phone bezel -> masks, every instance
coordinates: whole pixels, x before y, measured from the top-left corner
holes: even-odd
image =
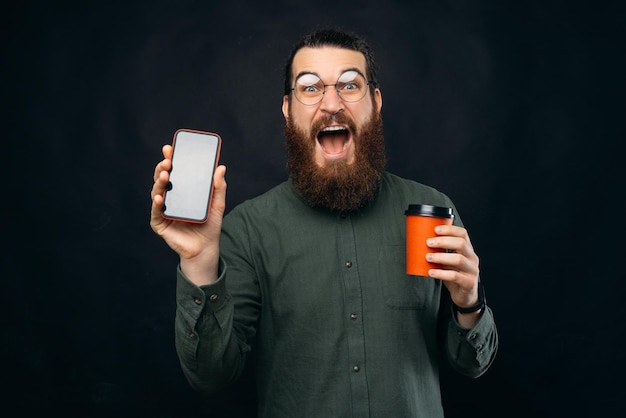
[[[169,189],[164,192],[164,204],[162,210],[162,216],[166,219],[194,223],[204,223],[208,219],[210,212],[210,208],[213,197],[213,190],[214,174],[219,162],[222,140],[221,136],[214,132],[191,129],[181,128],[174,133],[172,143],[172,169],[174,169],[176,162],[177,141],[180,141],[179,135],[182,133],[188,133],[211,136],[217,139],[214,161],[212,165],[208,165],[205,167],[211,167],[210,178],[211,176],[211,186],[205,208],[203,217],[194,217],[186,216],[180,213],[170,211],[166,213],[167,210],[168,194]],[[170,187],[176,187],[172,183]]]

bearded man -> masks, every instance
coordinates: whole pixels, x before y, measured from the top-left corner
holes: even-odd
[[[240,204],[224,217],[226,187],[224,165],[216,170],[210,218],[203,224],[190,224],[163,219],[161,212],[171,164],[171,146],[163,147],[164,160],[156,166],[152,194],[151,226],[180,257],[177,279],[176,347],[184,373],[193,387],[202,392],[215,393],[240,378],[248,355],[255,355],[259,417],[443,417],[439,380],[439,360],[445,359],[462,374],[476,378],[486,371],[497,353],[498,337],[492,312],[479,293],[479,260],[450,198],[428,186],[386,172],[382,117],[382,93],[377,83],[375,59],[365,40],[353,34],[335,30],[319,30],[304,37],[293,49],[287,60],[282,111],[286,121],[285,134],[290,179],[260,196]],[[426,258],[440,267],[429,270],[429,278],[406,275],[404,211],[410,203],[450,207],[455,211],[454,225],[438,226],[427,245],[434,250]]]

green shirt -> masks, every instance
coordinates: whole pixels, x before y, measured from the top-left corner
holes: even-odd
[[[439,353],[444,352],[454,368],[467,376],[477,377],[486,371],[495,356],[498,342],[497,333],[491,309],[484,310],[477,325],[471,331],[460,327],[453,317],[449,297],[440,281],[430,278],[405,275],[405,210],[409,204],[454,205],[446,195],[426,186],[384,172],[376,201],[356,213],[344,215],[310,208],[288,181],[233,209],[225,218],[220,246],[221,256],[220,277],[216,283],[198,288],[178,272],[176,332],[177,351],[185,374],[193,387],[204,392],[215,392],[240,377],[248,353],[252,350],[256,356],[258,400],[258,415],[264,417],[443,417],[439,383]],[[457,214],[455,224],[462,224]]]

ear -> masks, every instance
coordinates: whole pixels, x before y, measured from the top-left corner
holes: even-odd
[[[289,117],[289,97],[288,95],[284,95],[283,99],[282,110],[283,115],[286,121]]]
[[[382,99],[382,93],[380,89],[378,88],[375,89],[374,102],[376,107],[379,113],[381,112],[383,102]]]

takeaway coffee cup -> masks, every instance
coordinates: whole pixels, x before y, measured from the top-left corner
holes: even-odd
[[[443,249],[439,249],[429,248],[426,244],[427,239],[437,236],[434,230],[436,226],[445,224],[449,225],[452,224],[454,216],[452,208],[427,205],[415,205],[411,204],[405,212],[406,218],[406,273],[410,275],[424,276],[428,276],[428,271],[433,268],[437,268],[437,265],[426,261],[426,254],[434,252],[443,252]]]

